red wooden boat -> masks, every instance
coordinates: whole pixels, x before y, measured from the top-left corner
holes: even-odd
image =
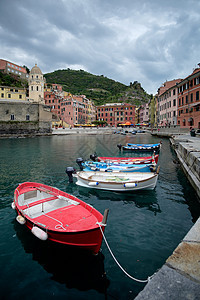
[[[12,208],[17,210],[18,215],[16,219],[21,224],[23,224],[28,227],[35,236],[42,240],[49,240],[60,243],[83,248],[91,251],[95,254],[99,253],[102,241],[102,235],[101,228],[103,232],[106,225],[108,210],[105,210],[104,216],[90,205],[73,196],[53,187],[38,183],[32,182],[26,182],[18,185],[14,193],[14,201],[12,204]]]
[[[159,156],[157,153],[156,155],[144,157],[99,157],[96,159],[100,162],[114,162],[126,164],[151,164],[156,163],[157,165]]]

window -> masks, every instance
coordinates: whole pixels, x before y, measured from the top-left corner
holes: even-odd
[[[190,97],[190,101],[193,102],[193,94],[191,94]]]
[[[19,99],[22,99],[22,95],[19,95]]]
[[[1,93],[1,97],[4,98],[4,93]]]
[[[29,121],[30,120],[30,116],[28,115],[26,115],[26,121]]]
[[[11,120],[14,120],[14,114],[11,114]]]
[[[188,95],[186,95],[186,105],[188,102]]]
[[[36,88],[37,92],[38,90],[38,85]]]
[[[199,99],[199,91],[197,91],[196,94],[196,101],[200,100]]]
[[[176,99],[174,99],[173,102],[173,106],[176,106]]]
[[[8,98],[11,98],[11,94],[8,94]]]

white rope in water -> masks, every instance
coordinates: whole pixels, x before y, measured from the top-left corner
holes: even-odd
[[[141,283],[145,283],[149,281],[150,281],[150,280],[154,275],[148,277],[148,279],[144,280],[137,279],[128,274],[119,263],[112,252],[109,246],[104,234],[100,225],[100,224],[97,223],[99,226],[105,242],[107,246],[109,251],[110,251],[111,256],[112,256],[116,263],[120,268],[129,278],[133,280]]]

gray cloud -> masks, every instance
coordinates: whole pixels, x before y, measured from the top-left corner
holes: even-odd
[[[0,58],[6,59],[21,65],[27,65],[30,69],[37,62],[43,73],[65,68],[82,69],[97,75],[103,75],[128,85],[132,81],[138,80],[147,92],[155,94],[159,86],[166,80],[185,77],[191,73],[193,68],[199,62],[199,44],[200,2],[193,0],[172,1],[154,0],[114,0],[110,1],[104,0],[34,0],[1,0],[0,5],[1,16],[0,21]]]

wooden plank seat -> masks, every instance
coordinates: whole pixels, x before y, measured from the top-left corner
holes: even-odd
[[[25,210],[25,209],[33,207],[33,206],[41,204],[46,202],[49,201],[57,199],[57,198],[56,196],[52,196],[52,197],[41,199],[31,203],[24,205],[20,206],[20,209]]]

